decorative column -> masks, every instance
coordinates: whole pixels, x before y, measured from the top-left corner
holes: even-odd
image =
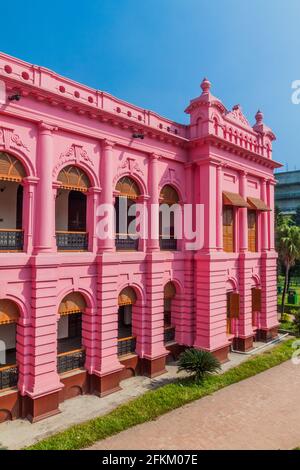
[[[114,206],[113,185],[113,153],[114,143],[105,139],[103,142],[103,150],[101,158],[103,185],[102,191],[101,204],[107,205],[107,209],[106,213],[108,220],[108,231],[114,234],[114,223],[113,210]],[[114,236],[109,236],[106,238],[101,240],[100,243],[101,249],[104,251],[115,251]]]
[[[158,164],[159,156],[155,154],[151,154],[149,157],[150,166],[149,164],[149,171],[148,184],[150,197],[149,201],[148,214],[149,219],[148,228],[149,231],[148,236],[148,251],[160,251],[159,238],[159,191],[158,168]]]
[[[27,177],[23,179],[24,194],[23,207],[23,218],[24,240],[24,251],[29,254],[32,252],[33,242],[33,214],[34,210],[33,206],[35,198],[34,196],[36,188],[37,182],[38,184],[39,179],[35,177]]]
[[[270,238],[269,243],[269,247],[270,251],[274,251],[275,249],[275,218],[274,197],[274,191],[276,183],[275,180],[269,180],[268,183],[268,204],[271,209],[272,210],[268,213],[269,219],[269,236]]]
[[[87,195],[87,221],[88,243],[88,251],[96,253],[97,251],[97,245],[96,222],[96,214],[99,196],[101,189],[96,187],[89,187]]]
[[[243,253],[247,252],[248,250],[248,212],[247,208],[241,208],[239,209],[240,219],[240,229],[239,227],[240,235],[240,247],[239,251]],[[240,174],[240,195],[244,198],[242,199],[247,200],[247,173],[243,171]]]
[[[37,205],[36,218],[37,222],[35,227],[36,233],[36,251],[40,253],[45,252],[51,252],[53,248],[53,236],[55,224],[55,206],[53,202],[52,176],[53,166],[53,132],[58,129],[43,122],[39,123],[38,152],[38,162],[37,166],[38,170],[39,182],[37,189]]]
[[[218,165],[217,170],[217,241],[216,243],[218,252],[223,250],[223,194],[222,190],[223,174],[222,165]]]
[[[261,232],[262,236],[261,243],[262,251],[265,252],[267,251],[269,247],[268,240],[268,213],[266,212],[262,212],[261,215],[262,230]],[[267,183],[266,179],[262,179],[261,188],[261,199],[267,204],[268,204],[267,195]]]

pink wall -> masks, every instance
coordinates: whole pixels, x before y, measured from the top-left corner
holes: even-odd
[[[256,281],[263,289],[263,309],[260,328],[267,330],[277,326],[276,305],[276,257],[273,240],[273,215],[264,213],[259,216],[259,253],[249,253],[245,244],[246,219],[242,212],[238,219],[236,253],[227,254],[222,251],[222,191],[229,191],[263,199],[274,209],[273,172],[277,164],[271,160],[272,132],[263,123],[261,114],[257,114],[255,127],[251,127],[238,106],[228,112],[222,103],[211,94],[209,81],[202,82],[202,95],[192,101],[186,111],[191,115],[191,126],[184,126],[124,102],[105,93],[90,89],[43,68],[0,54],[0,78],[5,81],[8,95],[18,90],[23,98],[18,102],[11,102],[0,107],[0,150],[9,152],[22,162],[26,170],[24,208],[25,253],[0,253],[0,298],[9,298],[17,302],[22,313],[18,330],[18,359],[20,370],[19,389],[34,398],[62,388],[56,370],[57,311],[60,301],[68,292],[79,291],[85,296],[88,306],[84,321],[84,341],[87,351],[86,369],[101,376],[121,368],[117,355],[117,296],[123,287],[131,284],[136,290],[138,298],[134,313],[134,329],[138,336],[137,351],[140,356],[152,359],[166,355],[163,339],[163,286],[170,280],[175,281],[177,293],[174,309],[177,342],[197,346],[213,351],[228,345],[229,339],[226,334],[226,291],[235,289],[242,294],[241,318],[236,325],[235,335],[244,338],[253,335],[251,316],[251,288]],[[157,201],[161,187],[171,183],[178,191],[181,202],[205,204],[205,234],[204,247],[196,253],[184,251],[184,243],[178,252],[159,252],[156,239],[141,243],[139,252],[121,253],[115,251],[113,240],[98,241],[96,235],[96,208],[99,203],[113,203],[113,189],[122,175],[130,175],[138,182],[145,204]],[[55,200],[58,172],[68,164],[75,164],[85,171],[91,182],[88,198],[89,251],[80,253],[57,253],[55,239]],[[144,141],[132,139],[132,132],[144,131]]]

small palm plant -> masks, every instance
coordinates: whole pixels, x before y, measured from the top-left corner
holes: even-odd
[[[194,380],[198,383],[202,382],[205,377],[209,374],[215,373],[221,369],[221,365],[218,359],[214,357],[212,353],[204,350],[191,348],[186,350],[180,354],[178,362],[178,372],[185,371],[194,376]]]

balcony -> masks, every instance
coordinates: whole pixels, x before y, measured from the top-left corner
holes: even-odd
[[[175,341],[175,327],[171,327],[166,327],[164,330],[164,343],[167,344]]]
[[[135,353],[136,345],[136,337],[134,337],[130,336],[132,337],[122,338],[118,339],[118,356],[121,356],[129,354]]]
[[[58,251],[88,251],[88,232],[60,231],[56,231],[56,240]]]
[[[116,234],[115,244],[117,252],[118,251],[137,251],[138,249],[139,239],[136,235],[120,234]]]
[[[161,250],[176,251],[177,249],[177,239],[173,238],[165,238],[161,237],[160,240],[160,248]]]
[[[83,349],[79,349],[77,350],[70,351],[63,353],[59,354],[57,357],[57,370],[59,374],[62,374],[69,371],[83,368],[85,363],[85,350]]]
[[[0,251],[22,251],[23,249],[23,241],[24,239],[23,230],[15,229],[0,229]]]
[[[17,365],[8,365],[10,366],[1,367],[0,370],[0,390],[3,390],[16,387],[18,382],[18,369]]]

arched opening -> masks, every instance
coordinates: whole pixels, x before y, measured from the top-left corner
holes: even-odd
[[[115,222],[116,242],[116,250],[138,250],[138,242],[139,240],[136,231],[136,204],[137,200],[140,195],[140,191],[136,182],[126,175],[119,180],[116,186],[117,195],[115,199],[115,214],[116,218]]]
[[[172,309],[172,304],[176,295],[176,289],[174,283],[170,281],[165,285],[164,290],[164,343],[167,344],[175,340],[175,328],[173,320]]]
[[[135,351],[136,347],[136,338],[133,334],[132,323],[132,319],[133,309],[137,299],[134,289],[130,287],[125,287],[119,295],[118,300],[118,355],[121,356],[136,352]]]
[[[58,181],[61,185],[57,192],[56,203],[56,238],[58,250],[63,251],[82,251],[87,250],[88,246],[87,219],[87,198],[86,194],[90,184],[88,177],[81,169],[73,165],[69,165],[61,170],[58,176]]]
[[[17,352],[17,343],[16,339],[17,329],[17,324],[20,314],[18,306],[12,300],[0,300],[0,390],[16,387],[18,380],[18,372],[16,352]]]
[[[57,362],[57,367],[58,373],[63,373],[71,370],[83,368],[85,361],[85,353],[82,341],[82,316],[85,314],[86,304],[84,297],[79,292],[73,292],[64,297],[59,307],[59,316],[57,332],[57,351],[58,355]]]
[[[0,251],[22,251],[24,238],[23,233],[23,191],[22,180],[26,175],[25,170],[20,161],[13,156],[5,152],[0,152]]]
[[[175,223],[176,207],[179,202],[179,196],[177,192],[173,187],[169,185],[165,185],[162,189],[160,193],[159,231],[160,237],[160,246],[161,250],[177,250],[177,240],[175,237]]]

